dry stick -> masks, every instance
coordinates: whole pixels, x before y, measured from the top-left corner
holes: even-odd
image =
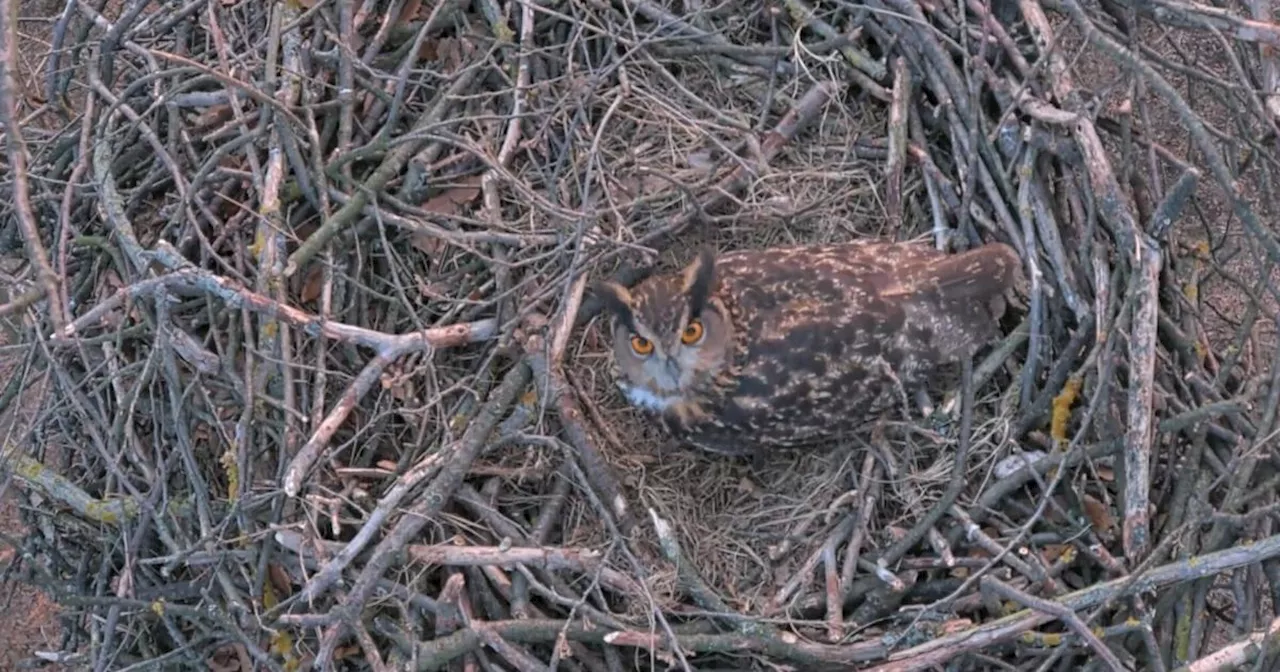
[[[1143,232],[1140,236],[1142,248],[1135,275],[1137,298],[1129,340],[1129,368],[1128,425],[1125,438],[1124,464],[1125,468],[1125,495],[1123,533],[1123,546],[1130,565],[1137,565],[1150,549],[1149,510],[1150,453],[1153,436],[1152,406],[1154,391],[1154,372],[1158,344],[1157,339],[1159,304],[1159,275],[1162,259],[1157,243]]]
[[[1200,579],[1280,555],[1280,535],[1274,535],[1253,543],[1191,558],[1154,568],[1144,575],[1123,577],[1091,586],[1057,598],[1054,602],[1074,611],[1092,608],[1111,599],[1152,591],[1171,585]],[[923,644],[891,655],[888,663],[872,668],[867,672],[894,672],[923,669],[940,664],[959,655],[1010,639],[1030,629],[1054,620],[1054,615],[1025,610],[967,630],[942,637]]]
[[[511,93],[513,100],[505,134],[496,159],[496,164],[481,175],[482,208],[481,214],[491,230],[502,228],[501,200],[498,188],[500,172],[509,168],[521,138],[521,124],[524,119],[531,79],[529,56],[537,46],[533,34],[534,12],[532,2],[521,3],[520,45],[516,56],[517,70],[516,84]],[[504,262],[506,254],[502,245],[491,246],[491,252],[498,260],[491,270],[495,284],[495,293],[501,297],[504,288],[509,286],[511,270]],[[500,320],[517,311],[512,308],[509,298],[499,298],[495,312]],[[509,38],[504,36],[510,32],[504,24],[493,26],[492,31],[503,45],[509,44]],[[405,61],[406,68],[410,65],[411,61]]]
[[[1209,136],[1202,121],[1191,110],[1169,83],[1148,64],[1137,61],[1124,47],[1102,33],[1091,23],[1074,0],[1062,0],[1062,5],[1090,42],[1143,74],[1152,87],[1178,114],[1182,122],[1188,129],[1197,148],[1205,157],[1215,178],[1231,200],[1235,211],[1250,232],[1261,244],[1270,260],[1280,263],[1280,246],[1272,235],[1261,227],[1254,212],[1242,198],[1217,146]]]
[[[886,165],[885,205],[890,226],[896,231],[902,227],[902,184],[906,153],[909,105],[913,85],[905,59],[900,56],[894,60],[894,85],[888,123],[889,154]]]
[[[824,571],[824,583],[827,608],[827,637],[832,642],[839,642],[844,637],[843,605],[835,549],[838,542],[830,537],[822,547],[822,560]]]
[[[1280,647],[1280,617],[1272,620],[1266,629],[1253,632],[1248,636],[1198,660],[1176,668],[1171,672],[1231,672],[1235,670],[1249,669],[1250,665],[1259,665],[1270,656],[1274,656],[1276,649]],[[1264,669],[1257,666],[1251,669]]]
[[[1149,5],[1143,3],[1136,5],[1144,15],[1150,14],[1157,21],[1166,26],[1204,28],[1221,30],[1242,41],[1262,43],[1274,47],[1280,47],[1280,26],[1272,22],[1252,20],[1233,13],[1227,9],[1188,2],[1178,2],[1174,0],[1155,0]]]
[[[991,576],[986,576],[981,579],[981,588],[997,593],[1002,597],[1017,602],[1030,609],[1053,615],[1064,622],[1080,637],[1115,671],[1125,672],[1126,668],[1111,649],[1093,633],[1073,610],[1059,603],[1036,597],[1007,585]]]
[[[441,670],[451,661],[469,652],[477,650],[483,643],[477,625],[490,629],[509,641],[525,643],[554,643],[562,636],[568,640],[594,644],[641,647],[657,652],[678,646],[680,650],[698,653],[718,653],[739,654],[756,652],[811,666],[822,664],[850,664],[874,660],[883,656],[884,646],[876,641],[847,646],[835,646],[796,641],[792,638],[765,640],[737,634],[711,635],[681,635],[673,641],[650,632],[612,629],[589,622],[542,619],[522,619],[518,620],[474,622],[470,628],[460,630],[448,636],[417,643],[399,642],[401,646],[413,646],[418,663],[417,671]]]
[[[496,329],[494,320],[481,320],[397,335],[331,321],[255,293],[237,282],[191,265],[169,242],[160,240],[153,252],[143,252],[144,257],[174,270],[166,275],[145,280],[120,289],[60,331],[50,335],[54,344],[66,343],[79,331],[131,299],[153,292],[157,286],[198,290],[212,294],[233,308],[242,308],[271,315],[311,336],[322,336],[345,343],[377,349],[382,349],[418,341],[416,348],[447,348],[491,339]]]
[[[1280,244],[1270,232],[1263,228],[1254,211],[1244,199],[1223,158],[1221,151],[1210,135],[1202,119],[1192,111],[1187,103],[1167,80],[1148,63],[1138,59],[1127,49],[1103,33],[1091,22],[1075,0],[1058,0],[1087,40],[1130,68],[1140,73],[1151,86],[1178,115],[1179,119],[1188,131],[1197,149],[1204,155],[1214,177],[1231,201],[1234,211],[1249,231],[1261,244],[1269,259],[1280,264]],[[1029,0],[1021,0],[1025,4],[1035,5]]]
[[[688,592],[702,608],[726,619],[737,622],[737,629],[745,635],[767,639],[776,639],[778,635],[771,626],[740,615],[725,604],[722,600],[698,573],[696,567],[684,553],[674,529],[650,507],[648,512],[662,551],[667,560],[676,567],[679,587]]]
[[[494,565],[506,567],[517,564],[549,570],[567,569],[584,572],[598,573],[601,584],[623,592],[638,593],[642,589],[628,576],[602,565],[600,551],[587,548],[545,547],[461,546],[446,543],[432,545],[412,544],[405,547],[406,554],[416,562],[433,565],[460,566],[477,566]],[[307,539],[300,533],[293,530],[282,529],[276,531],[276,539],[282,546],[302,555],[311,554],[314,549],[321,549],[326,553],[342,551],[351,544],[343,542]],[[302,602],[312,599],[322,591],[312,589],[312,585],[321,578],[317,574],[306,587],[312,594],[298,597]]]
[[[1262,92],[1265,97],[1265,107],[1272,117],[1273,123],[1280,123],[1280,94],[1280,69],[1280,63],[1275,50],[1259,45],[1258,54],[1261,65],[1261,71],[1260,75]],[[1245,0],[1245,4],[1249,9],[1255,20],[1268,19],[1272,14],[1272,3],[1268,0]]]
[[[380,165],[342,207],[339,211],[325,221],[289,258],[284,271],[284,278],[293,277],[305,263],[322,250],[337,235],[357,218],[369,201],[371,195],[379,191],[394,177],[399,174],[404,165],[418,150],[423,141],[399,142],[388,154]],[[453,103],[453,98],[465,91],[480,68],[468,67],[458,73],[453,83],[441,93],[436,105],[420,117],[415,126],[403,137],[410,138],[423,136],[430,128],[442,122],[446,112]]]
[[[704,31],[689,24],[679,17],[654,4],[649,0],[631,0],[618,4],[631,5],[623,10],[630,16],[632,7],[646,18],[680,36],[698,42],[727,48],[723,53],[740,62],[751,64],[769,71],[782,70],[788,75],[794,70],[794,66],[765,56],[742,55],[740,49],[734,49],[729,40],[719,33]]]
[[[856,84],[878,99],[888,102],[894,97],[875,81],[883,78],[886,74],[886,69],[883,63],[874,60],[868,55],[858,50],[848,41],[837,49],[853,68],[846,72]],[[784,4],[788,10],[794,23],[806,26],[826,40],[835,40],[843,38],[835,28],[815,15],[815,11],[802,0],[784,0]]]
[[[1060,592],[1058,584],[1048,575],[1035,566],[1019,557],[1016,552],[1007,552],[1017,543],[1004,545],[987,535],[963,508],[953,505],[948,511],[960,524],[963,529],[965,541],[985,551],[991,556],[991,563],[1003,562],[1028,579],[1044,587],[1051,593]]]
[[[1153,213],[1149,230],[1152,238],[1159,242],[1163,242],[1168,232],[1180,217],[1182,212],[1197,188],[1201,175],[1200,171],[1191,166],[1186,166],[1176,181],[1168,190],[1164,198]]]
[[[529,338],[526,350],[536,387],[545,405],[556,412],[562,426],[567,443],[572,446],[592,487],[616,518],[619,529],[625,535],[629,535],[636,523],[629,509],[619,481],[600,453],[585,426],[583,413],[572,396],[569,387],[557,365],[549,361],[546,342],[539,336]]]
[[[28,176],[28,155],[26,142],[17,119],[16,103],[18,96],[14,72],[17,61],[17,26],[18,8],[13,0],[0,0],[0,127],[5,128],[7,139],[6,145],[9,171],[13,181],[13,203],[19,228],[25,240],[29,262],[34,265],[49,308],[49,319],[55,330],[61,329],[67,320],[59,289],[59,279],[52,266],[40,237],[40,229],[32,209]]]
[[[38,489],[40,494],[67,508],[85,520],[102,525],[117,526],[134,521],[145,511],[140,498],[113,495],[107,498],[95,498],[66,477],[34,458],[23,454],[17,443],[7,443],[0,447],[0,474],[16,476],[28,485]],[[193,501],[188,498],[170,498],[163,511],[164,516],[183,521],[188,520],[193,511]]]
[[[838,543],[851,533],[858,521],[858,515],[850,514],[842,519],[840,523],[829,533],[826,542],[823,546],[811,553],[800,567],[777,592],[767,605],[771,612],[780,608],[790,600],[792,596],[811,580],[813,572],[822,560],[823,548],[828,545]]]
[[[1232,471],[1229,485],[1219,509],[1221,513],[1227,514],[1227,518],[1218,518],[1203,539],[1200,548],[1214,549],[1223,547],[1230,542],[1231,537],[1238,529],[1231,522],[1231,517],[1247,503],[1249,496],[1248,489],[1258,463],[1257,453],[1264,449],[1277,419],[1277,407],[1280,403],[1280,342],[1278,342],[1271,364],[1270,385],[1264,406],[1265,410],[1256,439],[1250,442],[1243,455],[1232,460],[1236,467]],[[1212,581],[1202,581],[1196,588],[1195,600],[1204,600]],[[1276,317],[1275,326],[1280,330],[1280,317]],[[1193,653],[1199,646],[1190,649]]]
[[[966,485],[965,475],[972,434],[974,391],[974,370],[972,356],[965,356],[962,361],[960,420],[958,441],[951,474],[947,487],[937,502],[914,526],[876,559],[876,566],[882,569],[876,580],[887,584],[889,579],[897,580],[888,570],[889,566],[895,563],[914,546],[926,537],[927,531],[935,525],[954,503]],[[852,528],[853,516],[846,520]],[[899,580],[899,585],[906,588]],[[849,534],[847,529],[843,534]]]
[[[93,120],[97,118],[97,96],[87,94],[81,112],[82,116],[78,148],[78,157],[64,188],[58,214],[60,231],[57,274],[61,277],[68,277],[67,268],[69,260],[68,242],[71,232],[77,228],[72,225],[73,201],[78,203],[82,181],[89,168],[90,158],[93,154],[90,148],[93,137]],[[70,305],[67,288],[64,284],[60,289],[59,302],[66,307]],[[0,305],[0,316],[4,316],[4,308]]]
[[[29,290],[7,303],[0,304],[0,317],[5,317],[25,310],[38,302],[45,297],[47,290],[42,286],[37,288]]]
[[[440,453],[430,453],[396,480],[379,501],[377,506],[368,516],[358,532],[350,541],[338,545],[332,556],[319,572],[308,581],[298,597],[300,601],[309,602],[322,594],[341,578],[342,573],[375,537],[381,529],[382,524],[398,511],[401,503],[418,485],[436,474],[440,468]],[[289,538],[296,533],[288,530],[277,530],[275,537],[278,543],[301,554],[301,546]]]
[[[857,566],[868,524],[871,518],[880,489],[880,464],[876,459],[872,451],[868,450],[865,455],[858,484],[861,496],[856,513],[856,521],[852,536],[846,548],[840,575],[842,600],[841,607],[848,595],[853,583],[853,577]]]
[[[1104,213],[1118,228],[1117,233],[1127,259],[1136,259],[1138,242],[1136,236],[1139,229],[1132,214],[1132,208],[1126,196],[1120,189],[1104,146],[1090,117],[1082,115],[1073,128],[1073,134],[1083,153],[1091,182]],[[1070,112],[1075,110],[1078,96],[1060,50],[1051,48],[1056,42],[1052,28],[1043,10],[1036,0],[1019,0],[1023,15],[1036,38],[1038,49],[1048,53],[1050,80],[1055,96],[1062,107]]]
[[[324,631],[315,660],[316,668],[327,669],[340,638],[351,624],[355,623],[382,576],[406,545],[439,514],[462,482],[466,474],[486,443],[491,432],[525,388],[531,377],[530,369],[523,361],[511,368],[459,440],[441,450],[441,472],[373,551],[367,564],[344,600],[330,612],[338,619]],[[291,598],[278,606],[276,611],[282,610],[295,601]]]
[[[1035,381],[1039,378],[1040,358],[1045,347],[1041,343],[1045,329],[1044,318],[1045,291],[1042,286],[1043,275],[1038,263],[1036,252],[1039,248],[1036,238],[1031,200],[1034,167],[1037,150],[1031,145],[1025,148],[1019,170],[1019,185],[1017,197],[1017,209],[1022,228],[1024,244],[1027,251],[1025,261],[1029,282],[1029,343],[1019,385],[1019,410],[1024,413],[1028,410],[1033,400]]]
[[[1074,128],[1074,134],[1084,153],[1091,181],[1100,198],[1100,204],[1108,219],[1117,225],[1117,234],[1134,269],[1142,268],[1139,281],[1140,301],[1134,317],[1133,338],[1130,343],[1131,366],[1136,366],[1131,378],[1129,402],[1129,423],[1125,450],[1126,483],[1123,542],[1127,558],[1135,565],[1150,546],[1148,519],[1152,384],[1157,333],[1159,250],[1136,224],[1127,197],[1120,189],[1096,129],[1089,118],[1082,116]],[[1075,93],[1070,77],[1059,53],[1053,50],[1049,55],[1054,91],[1060,103],[1068,107]],[[1052,28],[1039,5],[1032,0],[1020,0],[1024,17],[1038,35],[1041,49],[1053,41]]]
[[[1058,286],[1064,299],[1075,315],[1079,325],[1087,322],[1089,309],[1088,302],[1080,296],[1074,270],[1069,261],[1062,240],[1061,229],[1051,205],[1052,200],[1044,175],[1037,175],[1032,179],[1031,194],[1031,204],[1035,217],[1039,240],[1046,253],[1051,267],[1057,272]]]

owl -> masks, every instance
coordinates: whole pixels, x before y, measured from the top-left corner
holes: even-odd
[[[758,455],[761,448],[806,446],[847,435],[878,414],[911,398],[927,404],[924,388],[940,367],[960,361],[997,337],[1007,292],[1022,281],[1020,257],[1009,245],[994,243],[950,255],[923,244],[861,240],[847,243],[780,247],[722,253],[704,247],[680,272],[651,277],[632,289],[605,280],[594,287],[612,321],[612,353],[617,385],[630,404],[659,419],[676,441],[722,455]]]

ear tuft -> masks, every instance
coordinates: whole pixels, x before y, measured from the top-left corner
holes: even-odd
[[[601,301],[605,310],[610,313],[630,330],[635,333],[636,329],[631,302],[631,294],[627,288],[617,283],[605,280],[594,283],[593,292]]]
[[[705,246],[700,249],[696,258],[682,271],[683,283],[682,291],[689,297],[690,316],[697,316],[702,313],[715,282],[715,249],[709,246]]]

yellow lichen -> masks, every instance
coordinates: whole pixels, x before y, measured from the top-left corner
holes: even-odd
[[[227,480],[227,499],[233,502],[237,500],[239,488],[239,474],[236,456],[233,450],[227,449],[220,457],[220,463],[224,469]]]
[[[538,396],[536,386],[530,386],[520,399],[520,404],[527,406],[532,406],[537,402]]]
[[[1051,436],[1056,443],[1062,443],[1066,441],[1067,426],[1071,409],[1079,393],[1082,383],[1081,379],[1077,376],[1072,376],[1065,384],[1060,394],[1053,399],[1051,421]]]

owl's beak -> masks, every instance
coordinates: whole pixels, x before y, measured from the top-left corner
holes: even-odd
[[[664,364],[665,372],[670,379],[673,387],[677,387],[680,379],[680,367],[678,362],[673,358],[666,358]]]

